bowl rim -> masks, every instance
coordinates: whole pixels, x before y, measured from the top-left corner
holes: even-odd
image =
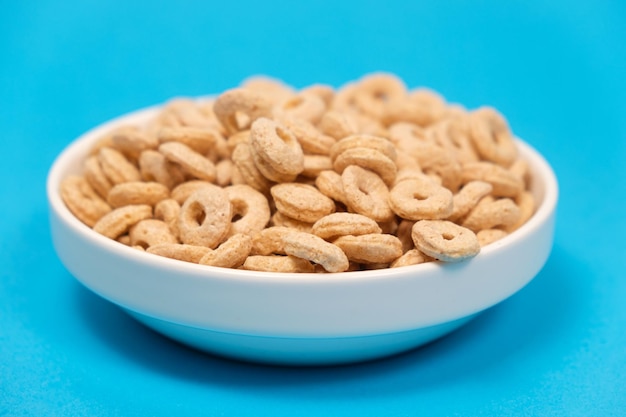
[[[62,200],[59,192],[60,184],[71,164],[83,161],[90,147],[106,132],[123,123],[141,123],[153,116],[162,108],[161,104],[133,111],[111,119],[88,130],[70,142],[55,159],[47,173],[46,189],[49,207],[66,225],[92,243],[117,255],[166,270],[214,279],[248,281],[295,285],[327,285],[387,279],[394,276],[403,275],[409,276],[413,279],[419,279],[420,272],[433,271],[440,268],[457,267],[465,262],[451,264],[437,261],[402,267],[360,271],[349,271],[338,273],[292,273],[255,271],[216,267],[191,263],[168,258],[136,250],[97,233],[73,215]],[[540,228],[555,211],[558,199],[558,183],[553,170],[544,157],[534,148],[524,141],[516,137],[515,141],[520,152],[529,163],[532,174],[532,180],[542,179],[543,191],[541,200],[532,217],[517,230],[501,239],[481,249],[477,257],[495,256],[500,249]],[[196,100],[203,100],[208,97],[200,97]]]

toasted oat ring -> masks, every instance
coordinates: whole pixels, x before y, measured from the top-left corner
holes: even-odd
[[[214,184],[207,181],[201,180],[190,180],[176,186],[171,192],[170,197],[176,201],[181,206],[188,198],[192,194],[198,190],[204,188],[209,187],[214,187]]]
[[[380,233],[383,231],[376,222],[368,217],[354,213],[340,212],[342,213],[332,213],[321,218],[314,223],[311,230],[312,233],[326,240],[332,240],[341,236],[348,235],[359,235]]]
[[[509,168],[509,171],[516,175],[518,177],[522,179],[525,188],[529,186],[531,179],[530,167],[528,161],[522,158],[515,160]]]
[[[295,231],[294,229],[288,227],[278,226],[272,226],[262,230],[253,237],[252,244],[251,255],[267,255],[276,254],[285,255],[284,246],[284,236]]]
[[[288,255],[289,256],[273,255],[252,255],[247,257],[241,269],[268,272],[302,273],[311,273],[315,271],[315,267],[308,260]]]
[[[383,180],[375,173],[355,165],[352,165],[345,168],[341,176],[346,203],[350,211],[365,215],[378,222],[383,222],[391,220],[395,215],[388,203],[389,191]]]
[[[185,181],[185,175],[181,168],[174,163],[167,160],[164,155],[157,151],[153,150],[146,150],[140,154],[138,161],[142,178],[146,181],[155,181],[160,183],[171,189]]]
[[[198,263],[211,249],[204,246],[170,243],[163,243],[148,247],[146,252],[176,260],[194,263]]]
[[[377,263],[389,263],[402,256],[402,244],[397,237],[389,234],[373,233],[374,234],[352,235],[347,235],[341,236],[334,240],[333,244],[339,247],[346,255],[350,261],[354,262],[370,264]]]
[[[481,248],[503,238],[508,235],[508,232],[500,229],[484,229],[477,232],[476,235],[480,244]]]
[[[116,239],[127,232],[135,224],[142,220],[148,219],[152,217],[152,207],[148,205],[129,205],[117,208],[111,211],[99,219],[97,223],[93,227],[94,231],[112,239]]]
[[[139,170],[130,162],[126,158],[120,151],[112,148],[104,147],[98,152],[98,160],[103,171],[106,176],[113,184],[117,184],[130,181],[139,181],[141,177]]]
[[[262,193],[247,185],[234,185],[224,188],[227,194],[232,207],[232,213],[234,221],[232,222],[230,227],[229,236],[240,234],[254,235],[264,229],[270,219],[270,207],[267,199]]]
[[[447,262],[458,262],[472,257],[478,254],[480,250],[480,246],[477,238],[473,231],[446,220],[420,220],[415,223],[412,230],[412,237],[416,248],[425,254],[436,259]]]
[[[170,199],[165,199],[156,204],[154,208],[154,217],[155,219],[164,221],[169,226],[170,230],[177,239],[179,235],[178,224],[178,219],[180,212],[180,205],[177,201],[172,198],[168,198]]]
[[[390,74],[377,73],[366,76],[359,80],[357,90],[354,97],[354,101],[357,107],[364,113],[376,119],[380,119],[384,117],[388,106],[390,102],[396,102],[404,100],[408,94],[404,82],[394,75]]]
[[[152,206],[169,197],[169,190],[166,186],[156,182],[149,182],[133,181],[115,185],[109,192],[107,197],[107,201],[111,206],[115,208],[127,205],[131,205],[144,204]]]
[[[337,140],[340,140],[346,137],[356,134],[358,131],[358,125],[355,118],[346,113],[335,110],[328,110],[322,117],[317,126],[317,127],[322,133],[331,137]]]
[[[415,221],[425,219],[443,219],[448,217],[453,211],[453,198],[452,193],[448,189],[437,184],[424,174],[422,176],[400,182],[395,185],[389,192],[389,204],[392,210],[401,218]]]
[[[145,249],[158,244],[167,243],[178,243],[177,238],[172,233],[167,223],[161,220],[153,219],[145,219],[138,222],[130,228],[129,234],[131,246],[140,246]]]
[[[461,218],[470,212],[478,203],[482,198],[488,195],[492,192],[493,188],[490,183],[482,181],[470,181],[461,188],[462,189],[453,196],[453,208],[452,212],[448,218],[451,221],[455,221]]]
[[[261,117],[271,117],[272,113],[272,102],[262,95],[249,89],[237,88],[225,92],[216,99],[213,109],[215,114],[226,130],[230,134],[246,129],[257,119]],[[244,120],[238,116],[243,116]]]
[[[346,196],[343,187],[341,175],[334,171],[330,170],[326,170],[319,173],[314,183],[321,193],[334,200],[343,203],[341,204],[346,204]]]
[[[317,178],[321,172],[331,170],[333,169],[332,161],[331,161],[330,157],[323,155],[310,155],[304,154],[303,170],[300,174],[304,177],[311,178]]]
[[[357,166],[376,172],[388,187],[394,184],[397,173],[397,168],[394,162],[380,151],[374,149],[362,147],[358,147],[345,150],[333,161],[333,167],[338,173],[342,173],[345,168],[349,166]]]
[[[434,258],[429,257],[417,249],[410,249],[401,256],[391,263],[390,268],[395,268],[400,267],[420,264],[432,261]]]
[[[437,123],[435,126],[427,130],[426,134],[431,136],[433,142],[452,152],[460,163],[475,162],[479,160],[479,158],[470,136],[468,117],[464,115],[447,119]]]
[[[228,235],[230,224],[232,217],[232,206],[229,200],[228,195],[223,189],[217,186],[212,186],[208,187],[204,187],[196,191],[188,197],[182,206],[179,214],[178,227],[181,241],[186,244],[205,246],[213,249],[219,245]]]
[[[232,155],[232,159],[239,173],[245,182],[253,188],[263,193],[267,193],[272,185],[272,182],[265,177],[259,170],[255,164],[251,147],[248,143],[240,143],[234,148]]]
[[[214,164],[207,158],[182,143],[176,142],[165,142],[160,145],[158,149],[166,158],[182,167],[184,171],[196,178],[211,182],[215,181],[216,175],[216,169]]]
[[[311,94],[316,96],[320,98],[324,103],[326,107],[329,107],[331,104],[335,94],[335,90],[331,86],[323,84],[314,84],[300,90],[300,94]]]
[[[113,136],[118,133],[125,132],[135,132],[139,130],[137,126],[129,125],[125,125],[115,128],[101,136],[90,149],[89,156],[96,156],[102,148],[106,147],[109,148],[115,148],[113,141]]]
[[[214,149],[221,135],[217,129],[213,128],[202,128],[182,126],[174,128],[170,127],[163,127],[158,133],[158,140],[160,143],[175,142],[180,142],[199,154],[206,155]]]
[[[281,117],[280,121],[297,139],[302,149],[303,153],[307,154],[322,155],[328,155],[329,151],[336,141],[333,137],[323,134],[312,124],[308,121],[291,117]]]
[[[89,184],[85,178],[77,176],[69,176],[63,180],[60,186],[60,193],[63,200],[69,209],[77,218],[88,226],[92,227],[105,215],[111,211],[111,207],[99,196]]]
[[[120,151],[129,158],[136,161],[141,153],[142,152],[149,149],[156,149],[159,143],[157,138],[145,132],[138,130],[128,130],[115,131],[112,135],[112,143],[115,148]]]
[[[304,92],[303,92],[288,98],[284,101],[280,103],[274,108],[273,112],[274,118],[280,118],[286,116],[293,117],[307,121],[311,123],[316,123],[320,120],[326,109],[326,104],[322,98],[317,95]]]
[[[231,159],[223,159],[216,163],[216,176],[215,183],[220,186],[225,187],[231,185],[232,183],[233,163]]]
[[[295,95],[294,89],[279,80],[273,78],[262,76],[255,76],[245,80],[241,85],[242,88],[253,91],[262,95],[273,103],[279,103]]]
[[[312,228],[313,223],[301,221],[290,217],[285,215],[279,211],[276,211],[271,217],[270,224],[275,227],[286,227],[298,231],[310,233]]]
[[[412,228],[415,222],[410,220],[402,219],[399,223],[397,228],[394,234],[401,240],[403,252],[406,252],[414,248],[414,243],[412,237]]]
[[[519,195],[515,197],[515,202],[518,207],[520,211],[520,216],[519,220],[515,223],[503,229],[510,233],[516,230],[524,224],[531,218],[534,213],[535,209],[535,200],[533,195],[528,191],[522,191]]]
[[[354,135],[348,136],[336,142],[330,149],[330,156],[333,161],[335,161],[339,155],[348,150],[355,148],[367,148],[379,151],[392,161],[395,162],[397,157],[397,153],[394,144],[384,137],[362,134],[356,134]]]
[[[281,124],[266,118],[260,118],[253,122],[250,132],[250,144],[253,150],[253,157],[258,156],[254,160],[257,167],[262,174],[270,180],[277,182],[287,182],[292,181],[303,171],[303,151],[295,135]]]
[[[113,186],[104,173],[96,156],[90,156],[85,160],[84,169],[84,177],[98,195],[106,199],[108,193]]]
[[[284,183],[273,186],[270,191],[276,205],[276,209],[283,214],[287,216],[304,222],[313,223],[322,217],[335,211],[335,204],[333,200],[323,194],[316,188],[310,185],[299,183]]]
[[[470,116],[470,125],[471,137],[475,147],[482,158],[502,166],[507,167],[511,165],[517,157],[517,149],[507,122],[501,114],[491,107],[483,107],[473,112]]]
[[[461,173],[462,181],[466,183],[474,180],[478,180],[490,183],[493,187],[492,194],[496,197],[514,197],[523,191],[524,185],[522,179],[514,173],[500,166],[490,162],[481,161],[479,162],[467,163],[463,165]]]
[[[231,236],[214,250],[208,252],[200,259],[199,264],[228,268],[237,268],[241,266],[248,256],[252,247],[252,238],[246,234],[239,233]]]
[[[320,265],[328,272],[342,272],[347,270],[349,266],[349,262],[344,252],[337,246],[325,241],[321,238],[309,233],[301,232],[291,232],[283,236],[284,248],[286,254],[305,259]]]
[[[515,225],[521,217],[521,213],[519,207],[509,198],[504,198],[496,200],[489,196],[487,196],[480,201],[461,222],[461,225],[475,232],[485,229],[490,229],[499,226],[506,228]]]

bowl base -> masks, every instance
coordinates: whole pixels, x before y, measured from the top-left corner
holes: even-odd
[[[476,314],[441,324],[402,332],[349,337],[311,338],[271,337],[230,333],[197,328],[178,324],[151,317],[129,310],[124,311],[145,325],[172,339],[205,352],[238,360],[275,365],[304,366],[314,366],[335,365],[367,361],[400,353],[418,347],[443,336],[451,332],[471,320]]]

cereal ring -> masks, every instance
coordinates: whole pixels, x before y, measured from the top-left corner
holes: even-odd
[[[194,151],[200,154],[205,155],[214,149],[221,135],[217,129],[213,128],[181,127],[172,128],[170,127],[165,127],[160,130],[158,134],[158,139],[159,143],[175,142],[182,143]]]
[[[389,190],[381,178],[375,173],[360,167],[353,165],[345,168],[341,176],[343,188],[345,195],[346,204],[352,212],[365,215],[378,222],[384,222],[392,219],[395,215],[388,204]]]
[[[446,220],[420,220],[413,225],[412,236],[416,248],[425,254],[436,259],[447,262],[457,262],[465,260],[478,254],[480,250],[480,246],[477,237],[472,231],[468,229]]]
[[[221,159],[216,165],[216,176],[215,183],[220,186],[225,187],[231,185],[232,183],[233,162],[229,159]]]
[[[303,170],[301,173],[302,177],[315,178],[323,171],[333,170],[332,162],[330,157],[322,155],[310,155],[304,154]]]
[[[82,222],[91,227],[95,225],[102,217],[111,211],[111,207],[94,191],[85,178],[77,176],[69,176],[63,180],[60,186],[60,191],[61,197],[71,212]]]
[[[496,200],[489,196],[482,199],[478,203],[462,221],[461,225],[475,232],[485,229],[490,229],[497,226],[510,227],[517,223],[521,216],[520,208],[509,198],[504,198]]]
[[[131,246],[130,240],[130,236],[127,234],[125,234],[120,236],[116,239],[115,240],[120,243],[126,246]]]
[[[192,194],[200,189],[208,187],[210,188],[215,185],[207,181],[199,180],[192,180],[183,183],[175,187],[171,192],[170,197],[176,201],[181,206],[188,198]]]
[[[309,223],[313,223],[322,217],[335,211],[335,204],[331,199],[323,194],[316,188],[310,185],[298,183],[284,183],[273,186],[270,191],[276,205],[276,209],[283,214],[294,219]]]
[[[407,95],[406,87],[403,81],[394,75],[390,74],[377,73],[363,77],[358,83],[358,87],[354,99],[356,106],[365,114],[376,119],[380,119],[385,116],[389,103],[403,101]]]
[[[172,259],[193,263],[198,263],[207,253],[212,252],[210,248],[203,246],[190,245],[184,244],[162,243],[147,248],[146,252]]]
[[[348,136],[355,135],[358,131],[358,125],[355,119],[348,114],[335,110],[328,110],[322,117],[317,126],[322,133],[335,139],[340,140]]]
[[[440,95],[429,89],[421,88],[408,93],[408,97],[403,100],[389,101],[386,111],[382,120],[387,126],[399,122],[408,122],[426,127],[440,120],[446,114],[446,107],[445,100]]]
[[[112,239],[115,239],[124,234],[135,224],[142,220],[148,219],[152,217],[152,207],[148,205],[129,205],[117,208],[111,211],[99,219],[97,223],[92,227],[94,231]]]
[[[369,170],[377,174],[384,182],[388,186],[393,185],[397,174],[397,168],[393,160],[389,158],[381,152],[374,149],[361,147],[346,150],[337,156],[333,163],[334,170],[341,174],[347,166],[358,166]]]
[[[140,221],[130,228],[129,232],[130,242],[130,246],[140,246],[145,249],[154,245],[165,243],[178,243],[177,239],[172,233],[168,225],[164,221],[153,219],[146,219]]]
[[[530,167],[527,161],[523,159],[518,159],[509,167],[509,171],[518,177],[522,179],[525,188],[529,186],[531,179]]]
[[[91,186],[98,194],[101,197],[105,198],[112,187],[112,185],[104,173],[96,156],[91,156],[86,159],[84,166],[84,177]]]
[[[272,102],[266,97],[249,89],[237,88],[225,92],[216,99],[213,109],[215,114],[228,133],[231,134],[247,129],[255,120],[261,117],[271,117],[272,113]]]
[[[407,251],[401,256],[391,263],[390,267],[394,268],[406,266],[415,265],[432,261],[434,259],[429,257],[417,249],[412,249]]]
[[[229,236],[240,234],[254,235],[264,229],[270,219],[270,207],[267,199],[262,193],[247,185],[235,185],[224,188],[232,207],[232,222],[230,228]]]
[[[284,117],[279,120],[297,139],[302,149],[303,153],[307,154],[322,155],[328,155],[329,151],[336,141],[333,137],[322,134],[317,128],[310,123],[304,120],[291,117]]]
[[[106,176],[113,184],[117,184],[130,181],[139,181],[141,177],[139,170],[131,163],[126,158],[119,150],[106,147],[101,149],[98,154],[98,160],[103,171]]]
[[[328,242],[314,235],[303,232],[292,232],[284,235],[283,240],[286,254],[305,259],[320,265],[328,272],[339,272],[346,271],[349,266],[349,262],[345,254],[339,247]]]
[[[174,163],[167,160],[164,155],[157,151],[151,150],[146,150],[140,154],[138,161],[142,179],[146,181],[155,181],[164,185],[170,190],[185,180],[185,175],[180,167]]]
[[[453,211],[453,197],[451,191],[435,183],[425,175],[412,179],[408,179],[398,183],[389,191],[389,204],[391,208],[396,214],[404,219],[413,220],[415,221],[425,219],[443,219],[448,217]]]
[[[262,230],[253,237],[252,244],[251,255],[265,255],[278,254],[285,255],[284,246],[284,236],[295,231],[294,229],[280,226],[272,226]]]
[[[176,121],[173,125],[178,126],[200,127],[201,128],[214,126],[215,121],[208,117],[206,113],[199,108],[198,103],[194,100],[186,98],[177,98],[169,101],[165,106],[164,113],[170,113]]]
[[[333,100],[335,92],[331,86],[322,84],[314,84],[300,90],[300,94],[311,94],[321,98],[327,108],[330,106]]]
[[[499,112],[492,108],[488,107],[483,107],[473,112],[470,116],[470,124],[471,138],[478,153],[484,159],[502,166],[507,167],[511,165],[517,157],[517,149],[508,125],[506,121]]]
[[[394,182],[394,186],[398,184],[403,181],[410,180],[415,180],[415,179],[419,180],[425,177],[427,178],[436,184],[441,186],[441,180],[434,179],[431,175],[424,174],[421,170],[417,164],[413,167],[406,167],[402,169],[398,170],[395,181]]]
[[[154,208],[154,217],[155,219],[164,221],[168,225],[170,230],[174,236],[178,238],[179,234],[178,227],[178,219],[180,212],[180,205],[177,201],[172,198],[168,198],[170,199],[165,199],[156,204]]]
[[[158,149],[166,158],[182,167],[184,171],[198,179],[204,180],[212,182],[216,179],[216,170],[215,165],[211,161],[182,143],[176,142],[165,142],[160,145]]]
[[[449,150],[454,154],[456,159],[461,163],[472,162],[477,162],[479,158],[470,136],[469,128],[468,117],[464,115],[441,121],[431,128],[427,130],[426,134],[430,136],[432,141],[445,149]]]
[[[412,228],[416,221],[414,221],[403,219],[399,223],[395,234],[402,243],[402,249],[404,253],[414,248],[414,243],[412,237]]]
[[[492,192],[493,188],[490,183],[482,181],[470,181],[458,192],[453,197],[453,208],[452,212],[448,218],[451,221],[456,221],[470,212],[478,203],[482,198],[488,195]]]
[[[107,201],[111,206],[115,208],[127,205],[133,205],[144,204],[152,206],[169,197],[169,189],[165,186],[157,182],[149,182],[133,181],[115,185],[109,192],[107,197]]]
[[[113,129],[105,134],[99,138],[91,148],[89,152],[89,156],[96,156],[102,148],[106,147],[109,148],[114,148],[113,137],[116,134],[126,132],[135,132],[139,130],[137,126],[128,125],[124,125]]]
[[[214,250],[208,252],[200,259],[199,264],[228,268],[237,268],[241,266],[248,256],[252,247],[252,238],[248,235],[239,233],[231,236]]]
[[[518,221],[513,224],[509,226],[504,227],[504,230],[510,233],[516,230],[524,224],[531,218],[534,213],[535,209],[535,201],[534,197],[531,192],[526,191],[522,191],[519,195],[515,197],[515,202],[518,207],[520,211],[520,216]]]
[[[303,151],[296,137],[287,129],[282,125],[276,122],[266,118],[259,118],[252,125],[250,133],[250,144],[254,152],[253,153],[254,162],[261,173],[270,180],[277,182],[289,182],[294,180],[303,170]]]
[[[137,130],[126,129],[128,130],[118,131],[112,134],[112,141],[113,147],[123,153],[128,158],[134,161],[136,161],[141,153],[142,152],[149,149],[156,149],[158,145],[158,141],[157,138],[144,132]]]
[[[259,170],[255,164],[251,147],[248,143],[240,143],[235,148],[232,154],[232,159],[239,173],[245,182],[253,188],[263,193],[268,193],[273,183],[265,177]]]
[[[235,133],[231,135],[227,138],[227,145],[230,151],[231,155],[237,145],[241,143],[245,143],[248,144],[250,140],[250,130],[242,130],[242,131]]]
[[[397,153],[393,143],[386,138],[370,135],[359,134],[346,137],[338,141],[331,147],[329,155],[334,162],[340,154],[354,148],[369,148],[381,152],[389,159],[394,162],[397,160]]]
[[[325,216],[316,221],[312,226],[311,233],[326,240],[332,240],[338,237],[346,235],[359,235],[380,233],[383,231],[376,222],[368,217],[359,214],[343,212],[341,213],[333,213]]]
[[[328,170],[320,172],[315,180],[315,184],[321,193],[334,200],[343,203],[341,204],[346,204],[346,199],[341,175],[334,171]]]
[[[333,244],[339,247],[346,255],[350,261],[355,262],[368,264],[379,263],[389,263],[402,256],[402,244],[397,237],[389,234],[373,233],[375,234],[351,235],[347,235],[341,236],[334,240]]]
[[[309,222],[305,222],[289,217],[278,211],[276,211],[271,217],[271,225],[275,227],[285,227],[299,231],[304,232],[310,233],[312,228],[313,223]]]
[[[490,162],[481,161],[479,162],[467,163],[463,165],[461,174],[463,183],[467,183],[476,180],[487,182],[491,184],[493,188],[492,193],[495,197],[516,197],[523,189],[524,185],[522,179],[512,172],[500,166]]]
[[[499,229],[484,229],[477,232],[476,235],[480,244],[481,248],[489,244],[499,240],[508,235],[506,231]]]
[[[257,255],[252,255],[247,257],[241,269],[268,272],[304,273],[310,273],[315,272],[315,268],[308,260],[292,256],[268,255],[269,256]]]
[[[295,93],[294,89],[279,80],[263,76],[255,76],[245,80],[241,85],[242,88],[253,91],[262,95],[273,103],[280,103],[296,94]]]
[[[281,118],[286,116],[304,120],[315,124],[320,120],[326,109],[326,104],[321,97],[314,94],[303,92],[291,97],[280,103],[274,108],[273,112],[274,118]]]
[[[232,207],[227,194],[222,188],[215,186],[201,188],[189,196],[181,207],[178,223],[178,227],[181,241],[186,244],[205,246],[213,249],[219,245],[228,235],[232,213]]]

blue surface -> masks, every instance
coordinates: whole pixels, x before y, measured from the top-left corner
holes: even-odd
[[[626,172],[626,2],[536,1],[431,2],[266,2],[188,2],[64,1],[3,2],[0,11],[0,139],[5,157],[0,165],[2,205],[0,223],[0,416],[296,416],[413,416],[601,416],[626,415],[626,306],[625,251]],[[81,287],[62,266],[51,247],[44,182],[53,158],[81,132],[114,116],[177,96],[213,93],[235,86],[245,77],[264,72],[299,87],[318,81],[338,85],[376,69],[396,72],[412,87],[424,85],[438,90],[450,100],[474,107],[485,103],[498,107],[508,118],[513,129],[544,154],[556,170],[561,190],[554,251],[544,270],[528,287],[450,336],[418,350],[386,360],[354,366],[314,369],[271,368],[228,361],[197,353],[153,333]]]

